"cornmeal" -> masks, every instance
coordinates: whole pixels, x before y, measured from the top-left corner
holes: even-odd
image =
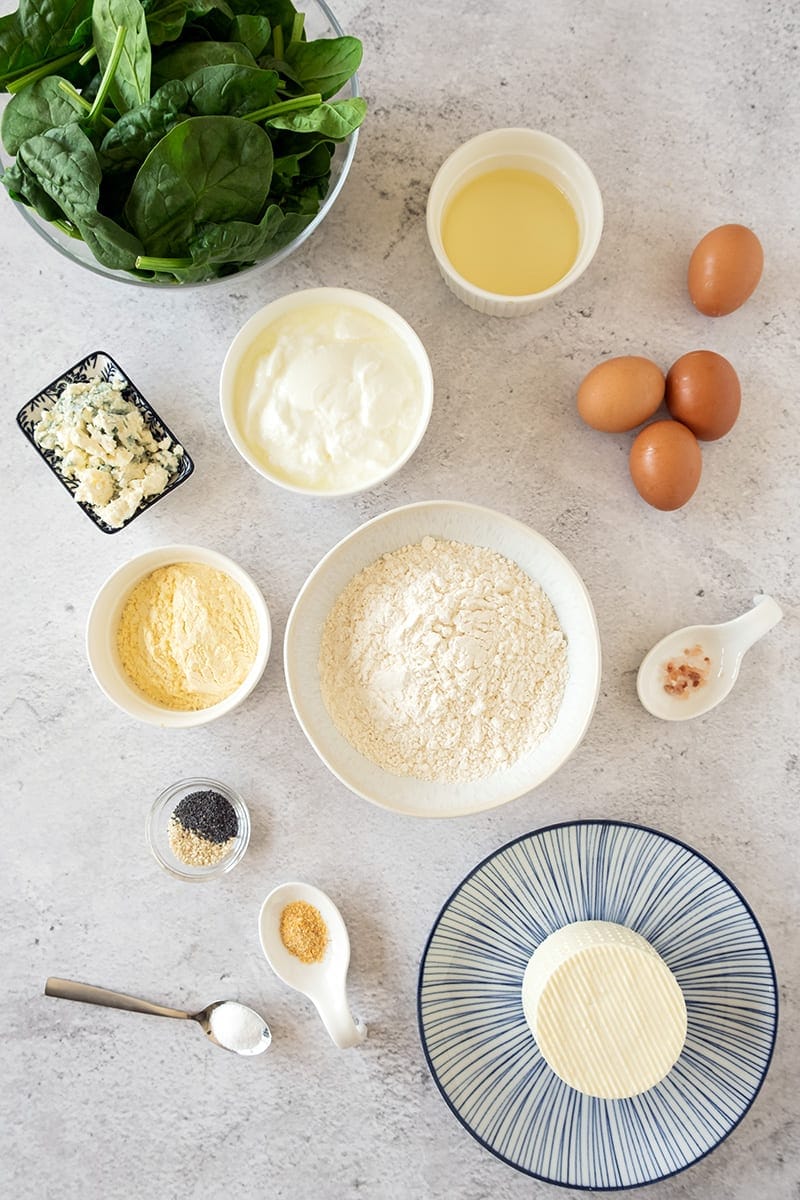
[[[135,686],[152,702],[172,710],[193,711],[209,707],[225,699],[243,683],[256,657],[258,642],[258,622],[254,608],[243,589],[226,573],[201,563],[177,563],[157,569],[137,584],[124,606],[117,633],[117,647],[123,669]]]

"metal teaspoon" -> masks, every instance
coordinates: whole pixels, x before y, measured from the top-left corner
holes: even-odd
[[[129,995],[74,981],[50,977],[45,984],[45,995],[49,996],[141,1013],[178,1019],[185,1019],[197,1021],[209,1039],[215,1044],[234,1053],[257,1054],[268,1048],[271,1042],[271,1033],[266,1022],[245,1005],[238,1005],[242,1010],[254,1014],[263,1024],[262,1041],[255,1050],[237,1051],[219,1041],[212,1031],[210,1017],[213,1010],[226,1003],[231,1004],[238,1002],[220,1001],[211,1004],[196,1014],[155,1004]]]

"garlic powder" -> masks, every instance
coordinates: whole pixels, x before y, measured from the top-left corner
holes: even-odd
[[[34,439],[39,446],[54,453],[61,473],[67,481],[79,483],[74,498],[90,506],[97,516],[112,528],[120,528],[133,514],[144,499],[161,494],[180,465],[184,449],[167,437],[156,440],[141,409],[123,396],[124,380],[107,381],[97,378],[88,381],[67,384],[52,406],[43,413],[34,429]]]

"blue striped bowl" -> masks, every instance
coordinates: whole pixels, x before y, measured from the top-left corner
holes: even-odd
[[[513,1168],[551,1183],[583,1189],[619,1189],[651,1183],[683,1170],[712,1151],[739,1123],[757,1095],[770,1063],[777,1029],[777,985],[770,953],[756,918],[733,884],[702,855],[667,835],[636,825],[607,821],[583,821],[552,826],[526,835],[501,848],[476,867],[447,901],[430,934],[419,973],[418,1012],[422,1045],[435,1081],[455,1116],[482,1145]],[[559,1079],[543,1059],[524,1017],[521,998],[522,976],[535,947],[555,930],[571,922],[598,919],[627,925],[645,937],[665,960],[681,985],[687,1005],[688,1033],[680,1058],[661,1084],[629,1100],[607,1101],[583,1095]]]

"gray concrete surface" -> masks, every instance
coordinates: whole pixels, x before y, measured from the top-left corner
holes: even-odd
[[[339,0],[337,15],[366,45],[361,81],[370,106],[352,173],[336,208],[315,236],[287,263],[202,292],[154,293],[100,280],[53,254],[0,195],[3,415],[4,813],[0,850],[3,1004],[0,1178],[13,1199],[196,1200],[200,1198],[503,1200],[558,1194],[493,1159],[454,1121],[428,1075],[417,1037],[414,999],[419,958],[429,927],[452,888],[478,860],[513,836],[553,821],[596,815],[644,822],[688,841],[722,867],[753,905],[773,949],[782,991],[781,1027],[773,1067],[750,1115],[723,1146],[689,1172],[653,1187],[654,1200],[795,1200],[800,1194],[797,1127],[798,979],[797,807],[800,790],[797,551],[800,478],[797,393],[798,7],[792,4],[515,3],[369,4]],[[333,543],[365,519],[406,501],[447,497],[489,504],[526,521],[556,542],[582,573],[597,608],[605,657],[601,698],[587,740],[560,773],[535,793],[490,814],[453,822],[413,822],[373,807],[347,792],[318,761],[294,720],[283,681],[281,639],[289,607],[308,572]],[[227,441],[217,408],[217,377],[228,341],[259,305],[291,289],[317,285],[358,287],[394,305],[417,329],[430,353],[436,380],[435,414],[421,448],[397,478],[361,497],[324,503],[283,493],[252,473]],[[263,586],[275,623],[274,650],[262,685],[236,714],[198,731],[160,731],[131,722],[107,702],[90,677],[82,641],[91,597],[111,570],[139,551],[171,540],[204,543],[238,559]],[[546,129],[571,143],[595,169],[606,203],[606,230],[592,269],[552,307],[517,323],[482,318],[461,305],[440,281],[424,234],[425,195],[439,163],[460,141],[487,128],[518,124]],[[62,369],[97,347],[113,353],[184,441],[198,463],[192,481],[117,537],[103,537],[70,502],[13,425],[17,408]],[[648,509],[627,476],[628,435],[599,435],[580,424],[573,399],[581,377],[604,354],[644,353],[667,367],[680,353],[703,347],[728,355],[742,377],[743,413],[730,436],[706,448],[704,476],[694,500],[675,515]],[[337,1053],[309,1005],[274,979],[260,955],[255,926],[260,902],[274,884],[297,876],[321,884],[338,902],[352,933],[351,1001],[371,1026],[364,1049]],[[787,618],[747,659],[736,691],[718,711],[687,725],[660,725],[639,707],[633,682],[640,657],[661,634],[688,622],[722,620],[742,612],[761,589],[779,598]],[[163,874],[146,851],[143,822],[153,797],[172,780],[197,773],[220,777],[244,792],[255,827],[247,858],[224,882],[187,886]],[[182,1006],[236,996],[267,1014],[275,1048],[258,1061],[239,1060],[205,1044],[195,1028],[44,999],[46,975],[61,974]],[[702,233],[727,220],[751,224],[765,244],[765,278],[747,307],[716,323],[694,312],[684,287],[687,256]]]

